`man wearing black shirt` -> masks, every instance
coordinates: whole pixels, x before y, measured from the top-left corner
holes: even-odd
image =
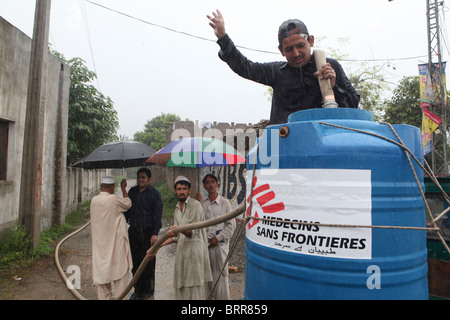
[[[231,69],[239,75],[247,79],[272,87],[273,91],[272,104],[269,124],[285,123],[290,114],[297,111],[313,108],[321,108],[323,99],[317,78],[324,79],[330,79],[336,101],[339,107],[352,108],[357,108],[360,98],[359,94],[349,82],[342,67],[336,60],[327,58],[327,62],[318,72],[311,50],[314,44],[314,36],[310,35],[306,27],[302,21],[295,19],[286,21],[280,26],[278,36],[280,53],[286,58],[286,62],[255,63],[247,59],[236,47],[225,31],[224,18],[218,10],[211,16],[207,16],[217,38],[220,48],[219,57],[228,64]]]
[[[158,234],[162,225],[161,219],[163,206],[160,192],[150,184],[151,174],[150,170],[146,168],[140,168],[137,173],[137,186],[131,187],[128,193],[133,205],[125,214],[130,226],[128,231],[133,264],[132,271],[134,275],[144,258],[148,249],[158,241]],[[155,267],[156,257],[149,262],[135,285],[135,291],[130,299],[146,299],[153,295],[154,291],[155,271]]]

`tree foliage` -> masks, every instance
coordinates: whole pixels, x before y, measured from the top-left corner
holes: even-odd
[[[410,76],[408,77],[403,77],[398,86],[394,89],[392,98],[384,102],[384,108],[385,112],[384,121],[392,124],[409,124],[420,128],[422,120],[422,113],[419,102],[420,95],[419,76]]]
[[[422,112],[419,101],[420,95],[420,90],[419,77],[416,76],[403,77],[398,86],[394,89],[392,98],[384,102],[385,115],[384,118],[385,122],[393,124],[407,124],[422,128]],[[430,153],[426,158],[426,159],[435,169],[439,173],[444,163],[444,159],[442,155],[444,152],[444,139],[443,132],[448,130],[441,125],[438,130],[433,133],[434,141],[435,158],[434,163]],[[440,112],[436,110],[432,110],[436,115],[442,118]],[[450,115],[447,112],[446,121],[448,124],[450,120]],[[450,155],[448,146],[447,148],[447,159]],[[448,141],[446,145],[450,145]],[[450,94],[447,91],[447,96]]]
[[[360,95],[360,107],[365,110],[372,112],[376,121],[382,117],[382,92],[388,88],[381,73],[382,67],[378,66],[370,66],[364,63],[360,63],[358,71],[350,73],[348,77],[349,80]]]
[[[136,132],[134,135],[134,140],[144,143],[156,150],[158,150],[165,146],[166,142],[166,133],[167,131],[173,123],[182,119],[176,114],[170,114],[161,113],[160,115],[148,120],[144,127],[143,131]]]
[[[85,61],[80,58],[73,58],[67,61],[60,53],[52,52],[70,66],[70,76],[71,80],[69,96],[68,133],[67,158],[67,163],[72,164],[87,155],[95,149],[105,143],[112,142],[117,140],[117,130],[119,126],[117,112],[114,108],[113,101],[108,97],[106,97],[91,84],[97,77],[96,73],[90,70],[85,66]]]
[[[381,73],[383,66],[371,64],[364,62],[354,62],[356,61],[350,63],[351,69],[347,73],[348,80],[358,92],[360,96],[359,108],[372,112],[376,121],[382,117],[382,93],[389,88],[388,87],[383,75]],[[328,57],[344,61],[349,59],[349,55],[341,53],[341,48],[350,43],[349,38],[338,38],[338,42],[341,46],[337,48],[329,47],[326,50]],[[318,41],[321,42],[325,37]]]

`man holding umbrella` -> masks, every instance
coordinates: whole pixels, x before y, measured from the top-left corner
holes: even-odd
[[[131,250],[133,261],[133,275],[136,272],[142,260],[146,255],[147,250],[157,242],[158,238],[158,234],[162,226],[162,213],[163,207],[161,195],[157,189],[150,185],[151,175],[151,171],[146,168],[140,168],[137,173],[137,185],[129,189],[129,196],[132,202],[132,208],[125,213],[126,218],[130,225],[129,230],[129,235]],[[155,268],[156,258],[153,258],[148,264],[135,285],[135,291],[130,299],[135,300],[143,300],[152,296],[154,292],[155,278]]]

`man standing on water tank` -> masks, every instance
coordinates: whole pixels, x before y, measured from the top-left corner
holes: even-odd
[[[327,63],[317,72],[316,66],[311,49],[314,44],[314,36],[309,34],[307,27],[303,22],[297,19],[293,19],[283,22],[279,28],[278,37],[280,53],[286,58],[287,62],[256,63],[249,60],[238,50],[226,32],[224,18],[218,9],[212,16],[207,16],[217,38],[220,48],[219,57],[236,73],[242,77],[269,86],[273,88],[272,104],[269,124],[275,124],[286,123],[289,115],[294,112],[314,108],[321,108],[323,98],[317,78],[330,80],[336,101],[339,107],[350,108],[357,108],[360,98],[359,94],[350,83],[341,65],[335,59],[326,58]]]

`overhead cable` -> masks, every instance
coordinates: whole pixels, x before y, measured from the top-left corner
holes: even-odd
[[[207,38],[200,36],[195,35],[187,32],[177,30],[147,21],[130,15],[125,13],[88,0],[85,1],[92,4],[113,12],[124,16],[141,22],[149,25],[170,31],[176,33],[195,38],[201,40],[216,43],[216,40]],[[372,59],[339,59],[340,61],[355,62],[367,62],[388,61],[409,60],[422,58],[428,55],[422,55],[418,56],[399,58]],[[263,53],[279,55],[280,53],[278,52],[256,49],[238,45],[236,47],[247,50]]]
[[[92,43],[90,35],[90,31],[88,21],[86,8],[82,0],[79,1],[85,29],[89,46],[92,60],[94,69],[96,75],[98,74],[97,71],[94,56]],[[99,90],[100,88],[100,84],[97,76],[96,79],[97,83]]]

